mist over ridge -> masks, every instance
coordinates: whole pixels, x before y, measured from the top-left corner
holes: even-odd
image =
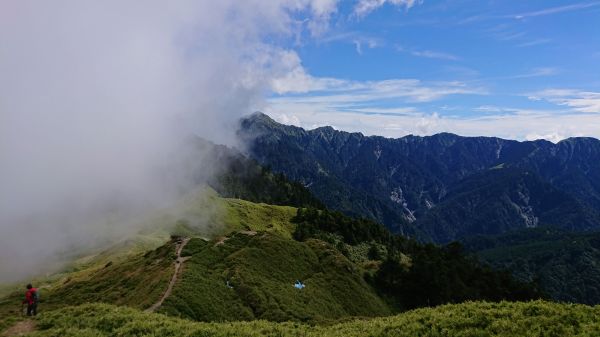
[[[172,203],[208,176],[219,170],[220,164],[203,160],[199,151],[190,159],[186,144],[190,137],[198,136],[229,145],[237,145],[234,133],[239,117],[261,106],[275,76],[301,65],[296,53],[281,46],[283,42],[300,34],[309,35],[326,25],[328,16],[334,9],[334,1],[204,1],[178,1],[167,4],[160,1],[106,1],[100,2],[63,0],[55,2],[31,1],[8,1],[0,4],[0,217],[0,281],[16,280],[35,273],[52,263],[57,252],[129,235],[137,230],[130,219],[149,210]],[[300,13],[308,22],[295,18]]]

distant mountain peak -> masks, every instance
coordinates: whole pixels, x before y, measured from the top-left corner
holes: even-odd
[[[275,124],[282,125],[266,114],[263,113],[263,112],[257,111],[250,114],[241,120],[246,121],[255,122],[259,122],[267,124]]]

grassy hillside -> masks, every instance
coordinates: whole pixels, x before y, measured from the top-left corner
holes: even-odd
[[[37,326],[39,330],[31,335],[39,337],[62,336],[98,337],[103,336],[243,336],[300,336],[311,337],[330,336],[334,337],[371,336],[375,337],[392,336],[399,337],[430,336],[455,336],[472,337],[495,336],[501,337],[542,336],[552,337],[575,336],[597,336],[600,331],[600,322],[596,319],[600,313],[600,307],[592,307],[581,305],[560,304],[537,301],[526,303],[489,303],[475,302],[415,310],[391,317],[352,321],[326,326],[312,326],[296,323],[272,323],[265,321],[222,323],[198,323],[157,314],[144,313],[134,309],[97,304],[90,304],[47,313],[39,317]]]
[[[34,283],[39,289],[41,300],[40,309],[47,310],[84,303],[99,302],[142,308],[148,307],[162,295],[173,272],[173,265],[174,243],[168,243],[154,250],[115,262],[110,261],[103,265],[91,264],[88,268],[70,272],[60,273],[60,277],[54,277],[43,283]],[[18,310],[25,291],[17,290],[0,300],[0,331],[15,321],[23,318]]]
[[[42,311],[58,309],[69,305],[100,302],[144,309],[161,297],[174,270],[175,243],[169,242],[156,248],[151,248],[167,239],[169,232],[192,237],[182,255],[187,258],[171,294],[159,309],[163,313],[193,320],[218,322],[248,320],[288,321],[332,324],[336,321],[359,317],[386,316],[395,310],[475,299],[512,299],[518,293],[510,279],[480,268],[452,247],[441,248],[394,236],[382,226],[369,221],[349,219],[341,214],[324,211],[298,211],[292,207],[259,204],[236,199],[222,199],[210,190],[205,194],[191,195],[173,208],[148,218],[146,229],[139,238],[129,239],[101,252],[81,257],[73,267],[42,286]],[[13,323],[18,317],[17,307],[22,290],[0,302],[0,329]],[[307,288],[299,290],[292,286],[296,280],[302,280]]]
[[[162,312],[202,321],[223,321],[265,319],[275,321],[293,320],[298,321],[321,321],[353,316],[377,316],[390,314],[390,310],[363,279],[362,274],[349,260],[328,244],[315,240],[299,242],[266,232],[233,235],[225,240],[209,242],[198,239],[192,239],[182,254],[192,257],[186,262],[181,280],[177,285],[171,297],[167,299],[162,308]],[[299,290],[293,287],[295,280],[301,280],[307,285],[305,289]]]
[[[206,241],[204,237],[207,233],[180,219],[171,226],[173,232],[194,237],[183,250],[183,256],[188,257],[172,293],[159,310],[164,313],[200,321],[230,321],[263,319],[273,321],[327,322],[354,317],[384,316],[398,310],[469,300],[529,299],[536,295],[504,275],[480,267],[452,247],[441,248],[394,236],[382,226],[369,221],[349,219],[341,214],[324,211],[298,211],[291,207],[266,205],[233,199],[223,199],[210,195],[201,199],[188,199],[179,210],[183,216],[192,217],[207,206],[201,203],[210,200],[224,211],[217,213],[217,220],[223,224],[218,231],[213,231],[214,239]],[[146,308],[156,301],[164,291],[173,270],[174,244],[170,243],[153,250],[119,259],[117,252],[130,254],[137,246],[134,240],[129,240],[89,259],[83,258],[87,267],[64,275],[43,291],[43,306],[46,310],[63,306],[91,302],[100,302]],[[306,289],[298,290],[292,286],[297,279],[306,283]],[[6,301],[7,307],[18,303],[18,294]]]
[[[173,271],[175,244],[170,242],[154,250],[119,263],[108,262],[104,267],[90,272],[86,277],[75,280],[67,277],[60,286],[49,293],[47,299],[44,303],[45,307],[61,306],[67,303],[77,303],[100,302],[129,306],[139,308],[146,308],[158,300],[166,288]]]
[[[172,266],[175,249],[173,245],[168,243],[169,233],[207,237],[217,237],[241,230],[271,231],[285,237],[290,237],[294,227],[289,220],[296,214],[296,209],[292,207],[258,204],[241,200],[220,198],[213,190],[205,189],[184,199],[172,208],[161,210],[143,220],[143,229],[140,234],[99,251],[81,252],[74,261],[55,274],[35,279],[33,283],[40,289],[43,307],[47,309],[90,302],[102,302],[127,305],[139,308],[147,307],[157,299],[164,290],[173,270]],[[17,285],[4,285],[0,297],[0,331],[20,318],[19,308],[24,292],[22,283]]]
[[[291,234],[294,230],[295,226],[291,220],[296,215],[297,209],[293,207],[270,205],[262,203],[259,204],[239,199],[222,199],[226,207],[226,213],[223,219],[224,227],[223,235],[236,231],[244,230],[265,231],[269,231],[291,239]]]
[[[194,235],[209,238],[227,234],[234,231],[245,230],[272,230],[283,234],[290,232],[290,220],[295,214],[297,208],[286,206],[279,206],[262,203],[256,203],[239,199],[227,198],[220,197],[213,189],[206,187],[188,195],[172,206],[164,209],[158,210],[153,214],[142,220],[145,234],[151,233],[162,232],[163,237],[168,237],[168,233],[174,233],[184,235]]]

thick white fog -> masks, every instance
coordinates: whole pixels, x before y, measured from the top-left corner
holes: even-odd
[[[234,145],[234,128],[239,117],[261,107],[274,78],[300,66],[298,57],[284,46],[323,31],[336,5],[336,0],[111,1],[62,0],[54,1],[0,0],[0,282],[19,280],[50,268],[63,251],[134,233],[138,229],[127,220],[133,215],[167,204],[179,197],[187,182],[186,168],[177,166],[181,140],[193,133],[220,143]]]

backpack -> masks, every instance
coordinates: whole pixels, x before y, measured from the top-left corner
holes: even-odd
[[[34,303],[38,303],[39,301],[39,293],[37,289],[34,291],[29,292],[31,293],[31,299],[33,302]]]

